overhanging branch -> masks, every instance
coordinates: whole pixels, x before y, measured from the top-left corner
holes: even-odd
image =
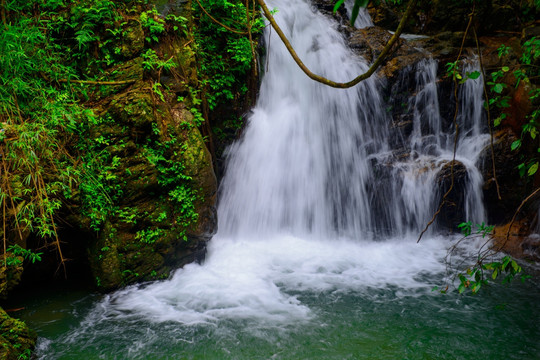
[[[257,0],[262,9],[265,16],[277,33],[291,55],[297,64],[308,77],[316,81],[335,88],[349,88],[354,86],[370,77],[381,65],[393,46],[398,40],[402,32],[406,22],[413,10],[418,0],[409,0],[406,10],[396,30],[396,31],[387,43],[377,58],[366,72],[358,76],[352,80],[344,83],[336,82],[314,73],[304,64],[273,17],[264,0]]]

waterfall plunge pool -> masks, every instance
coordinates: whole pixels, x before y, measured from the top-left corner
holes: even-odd
[[[132,287],[101,297],[94,294],[52,294],[29,301],[18,315],[40,333],[37,355],[41,359],[539,359],[540,317],[538,277],[523,283],[515,281],[509,285],[492,284],[476,295],[459,295],[454,291],[444,295],[432,290],[433,286],[445,284],[448,274],[443,259],[451,239],[442,237],[426,239],[417,245],[414,238],[382,241],[308,240],[285,235],[268,239],[249,240],[216,238],[210,243],[208,258],[203,265],[192,264],[180,269],[168,280]],[[460,252],[461,256],[474,253],[476,244],[470,244]]]

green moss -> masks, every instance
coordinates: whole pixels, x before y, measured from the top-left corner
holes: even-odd
[[[34,331],[30,330],[24,322],[10,317],[4,310],[0,308],[0,360],[13,360],[30,359],[37,339],[37,335]]]

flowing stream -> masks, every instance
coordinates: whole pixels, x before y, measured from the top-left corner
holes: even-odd
[[[441,189],[437,184],[438,175],[453,157],[453,128],[443,128],[437,98],[437,61],[427,58],[409,71],[416,76],[417,92],[408,104],[413,120],[411,134],[403,135],[398,147],[389,141],[391,120],[380,92],[384,81],[374,77],[349,90],[332,89],[310,80],[298,69],[273,31],[265,36],[271,44],[259,98],[242,138],[229,148],[227,172],[220,187],[219,231],[210,243],[204,264],[190,264],[176,271],[168,280],[130,287],[103,297],[50,295],[53,310],[43,301],[28,304],[24,318],[40,332],[38,355],[41,359],[504,359],[539,359],[540,345],[538,286],[531,282],[504,287],[495,284],[477,296],[442,295],[431,288],[453,283],[444,260],[454,235],[438,235],[437,226],[417,245],[416,239],[438,205]],[[367,70],[368,64],[349,50],[336,25],[303,0],[271,0],[269,6],[280,10],[275,17],[309,69],[337,81],[346,81]],[[456,158],[466,169],[463,210],[468,220],[485,221],[481,192],[482,177],[475,164],[488,139],[483,126],[481,78],[469,82],[460,90],[461,108],[458,119],[463,129],[457,143]],[[482,241],[464,242],[453,260],[459,261],[476,252]],[[360,24],[370,24],[367,17]],[[469,70],[476,66],[473,58]]]

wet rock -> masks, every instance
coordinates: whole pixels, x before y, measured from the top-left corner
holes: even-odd
[[[416,47],[414,42],[409,42],[400,38],[386,57],[382,65],[377,72],[379,76],[385,78],[388,83],[393,83],[404,69],[412,66],[427,56]],[[355,29],[351,31],[351,35],[348,40],[351,48],[370,63],[374,61],[380,54],[393,34],[382,28],[377,26],[361,29]]]
[[[526,40],[532,37],[539,37],[540,35],[540,23],[538,22],[536,23],[531,25],[524,28],[523,27],[522,34],[522,40]]]
[[[437,223],[440,228],[456,231],[458,230],[457,226],[461,223],[465,221],[465,207],[466,185],[468,182],[468,176],[466,167],[461,162],[454,160],[446,163],[438,173],[436,182],[438,190],[438,196],[441,202],[445,194],[450,190],[445,200],[440,213],[437,218]]]
[[[126,125],[130,129],[132,138],[138,138],[140,135],[150,133],[152,125],[155,121],[153,104],[155,104],[150,92],[143,88],[146,84],[141,82],[131,91],[123,92],[112,99],[108,108],[106,116],[116,120],[117,123]],[[117,130],[111,129],[115,134]],[[124,135],[121,131],[119,135]]]
[[[111,166],[111,179],[123,179],[116,186],[123,195],[114,203],[118,208],[114,216],[110,216],[89,252],[90,263],[98,286],[104,290],[110,290],[133,282],[165,277],[173,269],[203,257],[206,242],[216,231],[216,218],[215,207],[217,184],[212,165],[211,157],[200,133],[193,122],[193,115],[180,103],[171,108],[165,104],[154,105],[151,98],[145,90],[147,85],[143,84],[137,88],[133,88],[127,93],[116,96],[102,115],[111,120],[100,126],[100,134],[108,134],[107,138],[112,139],[107,151],[123,159],[118,167]]]
[[[7,253],[8,259],[6,260],[4,255],[0,256],[0,260],[2,264],[8,266],[0,266],[0,298],[5,299],[10,291],[21,281],[23,270],[23,261],[24,259],[20,256],[16,256],[10,253]]]
[[[534,262],[540,262],[540,235],[534,232],[537,230],[532,227],[538,219],[532,219],[530,215],[528,217],[520,219],[514,222],[510,228],[510,223],[509,223],[495,227],[492,236],[494,243],[494,248],[503,251],[511,256],[515,258],[523,259]]]
[[[518,206],[527,195],[527,187],[524,179],[520,177],[517,167],[519,163],[520,153],[516,151],[511,151],[511,143],[518,139],[511,130],[503,130],[495,134],[495,140],[493,146],[495,158],[495,172],[500,189],[502,199],[498,199],[497,189],[493,172],[493,167],[491,146],[489,145],[484,148],[480,154],[477,166],[480,170],[484,179],[483,192],[484,201],[489,224],[500,224],[509,222]]]
[[[405,28],[406,32],[432,34],[443,31],[462,31],[466,28],[472,8],[471,3],[467,1],[427,0],[419,0]],[[475,15],[473,25],[480,34],[496,31],[507,30],[521,30],[523,16],[522,11],[522,3],[518,0],[505,1],[501,0],[476,2],[475,7]],[[368,9],[373,20],[376,25],[391,29],[395,29],[402,17],[408,2],[398,5],[385,1],[371,2]],[[491,21],[483,21],[487,18]]]

